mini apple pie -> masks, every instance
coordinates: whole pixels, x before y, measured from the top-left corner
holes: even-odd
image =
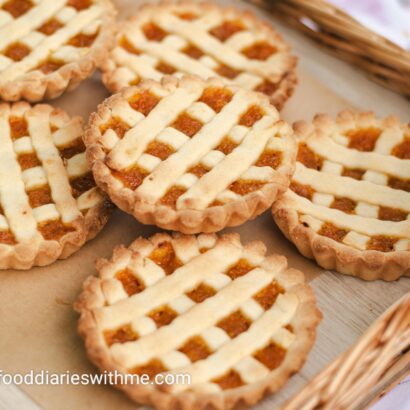
[[[161,83],[148,80],[135,87],[130,87],[106,100],[90,118],[90,124],[85,136],[88,156],[97,184],[108,193],[114,203],[143,223],[186,233],[213,232],[228,226],[238,225],[255,217],[270,207],[277,196],[287,188],[295,164],[296,146],[290,126],[279,119],[279,115],[266,96],[230,85],[217,78],[205,81],[196,77],[186,77],[180,80],[173,77],[165,77]]]
[[[47,105],[30,106],[27,102],[11,104],[0,104],[0,269],[27,269],[35,265],[47,265],[59,258],[66,258],[81,247],[85,241],[94,237],[102,228],[107,220],[112,207],[106,197],[96,186],[85,156],[85,147],[82,141],[82,121],[80,117],[71,118],[63,111]]]
[[[293,241],[302,254],[315,260],[326,269],[334,269],[342,273],[358,276],[367,280],[381,279],[394,280],[403,275],[410,276],[410,127],[400,123],[396,117],[390,116],[384,119],[376,119],[372,113],[354,113],[346,111],[339,114],[335,122],[326,115],[317,115],[312,124],[298,123],[294,126],[299,142],[296,170],[289,189],[273,208],[273,214],[276,222],[288,238]]]
[[[117,92],[124,86],[135,85],[143,79],[151,79],[159,81],[164,74],[174,74],[179,77],[183,74],[196,75],[205,79],[217,76],[244,88],[262,92],[269,96],[273,104],[280,110],[293,91],[296,84],[296,58],[290,54],[290,48],[274,28],[250,12],[232,8],[222,8],[215,4],[189,1],[146,4],[136,10],[136,14],[125,22],[119,22],[116,46],[103,66],[103,81],[111,92]]]
[[[119,383],[115,385],[135,401],[166,410],[230,409],[239,404],[254,404],[268,392],[275,392],[302,366],[315,340],[317,326],[321,318],[312,290],[305,284],[302,272],[287,267],[286,257],[278,255],[265,256],[266,248],[262,242],[256,241],[243,246],[238,234],[229,234],[219,237],[214,234],[203,234],[196,236],[158,234],[147,240],[140,237],[127,248],[117,246],[111,260],[97,261],[98,276],[86,279],[83,292],[74,306],[80,314],[79,331],[84,338],[88,356],[101,370],[148,377],[153,384]],[[184,375],[185,382],[174,383],[167,375]],[[171,380],[167,384],[159,384],[163,380]]]
[[[0,99],[11,101],[22,99],[33,101],[57,97],[65,91],[73,89],[84,79],[89,77],[106,56],[114,41],[113,23],[115,12],[109,0],[2,0],[0,4]]]

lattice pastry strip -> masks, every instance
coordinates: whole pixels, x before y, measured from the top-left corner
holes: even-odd
[[[399,120],[392,116],[379,120],[369,113],[356,114],[347,111],[339,114],[335,121],[324,115],[316,116],[312,124],[299,123],[294,127],[299,137],[298,160],[290,188],[279,203],[274,205],[274,216],[280,226],[306,256],[315,257],[322,266],[336,269],[344,273],[356,274],[366,279],[382,278],[390,280],[409,273],[410,265],[410,132],[408,126],[400,124]],[[326,252],[319,255],[318,245],[313,245],[321,241],[334,248],[336,253],[332,256]]]
[[[114,10],[109,0],[10,0],[0,5],[0,95],[2,99],[14,101],[23,98],[36,102],[44,97],[53,98],[59,95],[68,87],[73,88],[83,79],[89,76],[103,59],[112,40],[112,27],[108,24],[113,20]]]
[[[118,206],[144,223],[154,223],[164,228],[190,232],[215,231],[230,225],[236,225],[256,216],[270,205],[277,195],[286,188],[289,176],[293,170],[295,146],[290,127],[279,119],[278,113],[263,95],[225,84],[219,79],[204,81],[196,77],[187,77],[180,80],[168,78],[161,83],[149,81],[123,91],[107,100],[91,118],[89,131],[86,136],[86,144],[96,180]],[[133,116],[130,107],[139,114]]]
[[[116,92],[126,85],[134,85],[145,78],[160,81],[164,74],[172,74],[180,78],[184,74],[195,75],[205,79],[212,77],[219,76],[246,89],[260,91],[268,95],[279,110],[292,93],[296,81],[294,71],[296,60],[290,53],[288,46],[273,28],[250,13],[230,8],[221,8],[215,5],[185,1],[143,5],[126,23],[122,22],[117,37],[117,44],[103,68],[103,80],[111,91]]]
[[[49,264],[59,257],[67,257],[82,245],[86,239],[91,239],[104,225],[110,210],[110,206],[104,196],[96,187],[85,157],[85,147],[82,141],[82,123],[79,117],[70,118],[65,112],[47,105],[30,106],[26,103],[16,103],[12,105],[2,103],[0,107],[0,143],[2,147],[0,154],[0,268],[10,268],[25,269],[35,265]]]
[[[260,241],[243,246],[237,234],[225,235],[219,238],[215,235],[185,236],[170,236],[166,234],[157,234],[148,240],[138,239],[127,249],[122,247],[115,249],[111,261],[100,260],[97,264],[99,278],[89,278],[84,285],[84,291],[76,303],[76,308],[81,314],[79,330],[85,340],[90,358],[103,370],[108,368],[139,375],[146,374],[153,380],[157,374],[185,374],[190,376],[191,384],[174,384],[158,389],[153,385],[136,389],[132,386],[118,386],[133,398],[159,407],[167,404],[169,409],[175,409],[187,400],[184,408],[193,408],[200,402],[219,402],[217,408],[232,408],[241,398],[250,403],[253,397],[268,386],[280,387],[291,373],[299,368],[312,344],[320,316],[309,288],[303,284],[303,274],[287,267],[286,259],[277,255],[265,257],[266,249]],[[249,390],[240,389],[247,385],[258,386]],[[227,394],[235,399],[226,400]]]

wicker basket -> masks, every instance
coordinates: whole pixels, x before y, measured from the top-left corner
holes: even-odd
[[[408,293],[386,311],[361,337],[355,345],[341,355],[313,379],[295,396],[283,406],[281,410],[304,410],[333,409],[346,410],[366,408],[373,400],[381,396],[403,377],[410,372],[410,293]]]
[[[410,98],[410,53],[381,36],[366,28],[350,16],[333,5],[323,0],[251,0],[252,2],[263,6],[281,19],[314,39],[327,50],[339,57],[362,68],[375,81],[382,85]]]

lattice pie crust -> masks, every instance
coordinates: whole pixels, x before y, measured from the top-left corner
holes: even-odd
[[[379,279],[394,280],[403,275],[410,275],[410,126],[402,124],[394,115],[379,120],[371,113],[356,114],[349,111],[341,112],[335,121],[325,115],[317,115],[312,124],[302,122],[295,125],[295,132],[299,139],[298,161],[290,188],[273,207],[274,218],[287,237],[294,242],[302,254],[315,260],[326,269],[334,269],[342,273],[353,275],[369,280]]]
[[[65,258],[81,247],[85,241],[94,237],[104,225],[112,208],[105,196],[96,186],[85,157],[85,147],[82,141],[82,121],[80,117],[71,118],[63,111],[47,105],[37,105],[32,107],[27,103],[21,102],[10,105],[6,103],[0,104],[0,269],[27,269],[35,265],[47,265],[59,258]]]
[[[0,98],[7,101],[16,101],[22,99],[33,101],[58,97],[63,91],[73,89],[84,79],[90,76],[97,66],[101,64],[114,42],[113,23],[115,12],[109,0],[0,0]]]
[[[152,378],[159,373],[190,374],[192,384],[154,385],[116,385],[136,401],[153,405],[159,409],[230,409],[240,402],[250,405],[261,399],[265,393],[277,391],[292,374],[299,370],[314,342],[317,326],[321,318],[312,290],[305,284],[302,272],[287,268],[286,258],[278,255],[265,256],[266,248],[262,242],[256,241],[243,246],[237,233],[219,237],[214,234],[204,234],[197,236],[170,236],[166,234],[158,234],[148,239],[138,238],[129,248],[117,247],[111,260],[97,261],[99,276],[86,279],[83,292],[76,303],[76,310],[80,312],[79,331],[84,338],[88,356],[102,370],[148,375]]]
[[[136,11],[136,15],[125,22],[118,22],[117,44],[103,67],[103,81],[112,92],[117,92],[124,86],[135,85],[142,79],[160,80],[164,74],[173,74],[179,77],[184,74],[195,75],[205,79],[218,76],[243,88],[262,92],[268,95],[279,110],[292,93],[296,83],[296,58],[290,54],[290,49],[279,34],[271,26],[248,11],[243,11],[233,8],[223,8],[211,3],[187,1],[175,2],[146,3]]]
[[[287,188],[294,165],[296,150],[291,128],[280,119],[276,110],[262,94],[226,85],[220,78],[205,81],[195,77],[186,77],[180,80],[173,77],[165,77],[161,83],[148,80],[135,87],[127,88],[105,101],[91,117],[89,128],[85,136],[88,157],[97,183],[121,209],[132,214],[141,222],[187,233],[210,232],[219,230],[226,226],[233,226],[255,217],[268,208],[279,194]]]

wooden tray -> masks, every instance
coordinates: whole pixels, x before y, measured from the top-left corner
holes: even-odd
[[[109,257],[114,246],[121,243],[128,244],[139,235],[148,236],[157,231],[154,227],[143,226],[124,213],[117,211],[101,234],[69,259],[44,268],[37,268],[26,272],[6,271],[0,273],[0,369],[11,373],[47,370],[51,373],[90,373],[96,371],[86,358],[82,341],[76,334],[77,315],[71,306],[79,293],[84,279],[94,272],[94,260],[98,257]],[[410,290],[410,279],[402,279],[391,284],[379,281],[369,283],[353,278],[325,271],[300,255],[278,230],[272,220],[269,211],[254,221],[230,230],[240,232],[245,242],[257,239],[264,241],[269,251],[281,253],[288,257],[290,265],[303,271],[315,292],[325,318],[319,328],[317,342],[302,371],[293,377],[279,393],[266,399],[254,408],[258,410],[271,410],[300,390],[318,372],[355,342],[374,320],[394,302]],[[347,65],[322,53],[313,43],[275,21],[277,27],[294,46],[295,52],[300,58],[299,71],[300,83],[295,94],[285,107],[283,117],[290,122],[302,119],[310,119],[316,112],[326,112],[334,116],[341,109],[349,107],[374,110],[380,116],[393,112],[407,120],[410,104],[400,97],[367,80],[364,76]],[[75,386],[71,385],[53,386],[0,386],[0,409],[35,409],[39,407],[47,409],[130,409],[136,406],[122,394],[110,386]],[[71,114],[81,114],[85,119],[108,94],[97,75],[85,82],[76,90],[51,103],[61,107]],[[124,16],[137,1],[116,1]],[[401,374],[405,366],[400,366],[392,376]],[[259,15],[269,17],[254,8]],[[240,7],[250,7],[241,3]]]

